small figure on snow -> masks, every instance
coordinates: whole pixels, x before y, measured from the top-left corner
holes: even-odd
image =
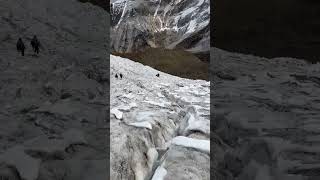
[[[115,78],[118,78],[118,75],[116,73]]]
[[[122,79],[123,76],[120,72],[120,78]]]
[[[156,74],[157,77],[161,76],[158,74],[160,73]]]
[[[22,56],[24,56],[25,46],[21,38],[19,38],[17,42],[16,47],[18,52],[21,51]]]
[[[35,34],[33,38],[31,41],[31,45],[34,51],[34,53],[39,54],[40,43]]]

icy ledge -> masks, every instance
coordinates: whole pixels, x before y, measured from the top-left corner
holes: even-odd
[[[174,138],[173,138],[171,142],[171,144],[175,145],[180,146],[191,148],[193,148],[200,151],[210,154],[210,141],[208,140],[202,140],[190,138],[182,136],[178,136]]]

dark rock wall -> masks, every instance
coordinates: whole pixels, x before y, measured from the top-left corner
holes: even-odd
[[[313,61],[319,61],[320,47],[320,1],[310,0],[270,0],[266,1],[258,0],[211,0],[212,8],[211,32],[211,45],[220,48],[231,51],[268,57],[277,57],[281,56],[301,58]]]
[[[110,12],[110,0],[79,0],[79,1],[84,3],[87,2],[88,2],[101,7],[107,11]]]

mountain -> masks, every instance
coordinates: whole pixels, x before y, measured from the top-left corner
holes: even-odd
[[[294,57],[300,59],[304,59],[313,62],[319,62],[320,36],[320,15],[319,11],[320,7],[320,1],[310,0],[270,0],[266,1],[246,0],[237,1],[231,0],[211,0],[215,8],[213,18],[214,22],[210,26],[215,29],[212,35],[212,47],[216,47],[233,52],[237,52],[245,54],[253,54],[260,56],[271,58],[278,57]]]
[[[148,47],[157,48],[169,48],[167,49],[180,48],[193,52],[209,52],[210,30],[209,26],[210,14],[210,4],[209,0],[155,0],[151,1],[143,0],[113,0],[111,2],[110,13],[112,18],[111,21],[111,51],[120,53],[141,51]]]
[[[202,80],[190,80],[167,74],[131,60],[111,55],[110,60],[110,105],[111,109],[110,120],[110,137],[111,141],[110,146],[111,177],[115,180],[120,179],[134,179],[139,180],[150,179],[155,180],[170,179],[181,179],[210,180],[210,82]],[[120,72],[124,77],[119,77]]]

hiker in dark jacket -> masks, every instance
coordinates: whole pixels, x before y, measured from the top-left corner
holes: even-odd
[[[122,79],[123,76],[120,72],[120,78]]]
[[[115,78],[118,78],[118,75],[116,73]]]
[[[22,56],[24,56],[25,46],[21,38],[19,38],[17,42],[16,47],[18,52],[21,51]]]
[[[31,45],[35,53],[39,54],[40,43],[35,34],[33,38],[31,41]]]

